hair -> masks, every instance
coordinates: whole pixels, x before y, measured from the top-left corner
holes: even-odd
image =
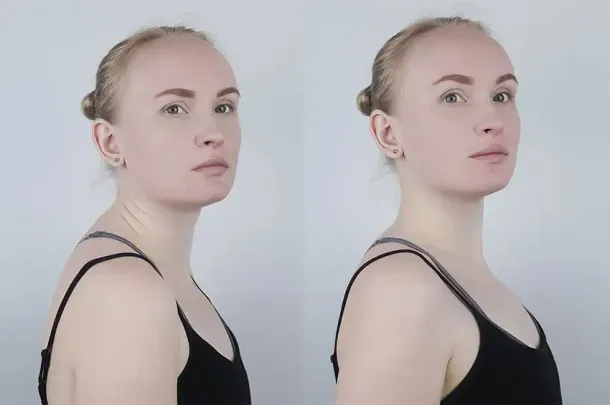
[[[92,120],[100,118],[112,123],[115,117],[116,107],[115,100],[120,81],[125,72],[131,57],[135,51],[144,45],[160,38],[185,35],[198,37],[208,42],[212,42],[208,34],[182,25],[173,26],[156,26],[143,29],[118,43],[108,51],[100,63],[96,74],[95,89],[87,94],[81,101],[81,110],[87,119]]]
[[[400,31],[390,38],[377,53],[372,68],[372,77],[371,84],[359,92],[357,99],[357,106],[362,115],[369,116],[376,108],[390,115],[392,110],[393,98],[392,90],[395,82],[399,76],[398,72],[402,65],[408,49],[419,37],[436,29],[448,27],[456,27],[465,26],[475,28],[489,35],[490,31],[483,23],[459,16],[450,17],[429,17],[418,20]]]

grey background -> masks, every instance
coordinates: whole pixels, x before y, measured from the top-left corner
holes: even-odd
[[[210,2],[197,0],[183,1],[110,0],[105,2],[64,0],[49,2],[31,1],[6,3],[0,14],[2,60],[0,109],[4,159],[0,159],[2,192],[0,271],[3,275],[0,290],[0,403],[4,405],[38,404],[36,385],[44,321],[59,273],[75,242],[113,198],[113,183],[104,173],[90,136],[90,124],[80,113],[80,99],[93,88],[96,68],[104,54],[118,41],[147,24],[184,23],[210,32],[233,65],[243,97],[240,104],[243,142],[235,187],[227,200],[203,211],[193,245],[193,269],[200,285],[206,290],[239,339],[250,378],[256,404],[299,404],[303,365],[301,300],[301,259],[303,204],[303,156],[300,103],[301,11],[298,3],[288,4],[279,0]]]
[[[610,331],[609,298],[610,277],[606,230],[610,224],[609,139],[607,125],[610,64],[608,6],[592,0],[561,4],[550,1],[418,1],[276,0],[227,2],[112,0],[103,3],[66,0],[49,3],[30,0],[5,4],[0,15],[2,60],[0,80],[3,152],[0,161],[2,200],[0,244],[0,373],[0,404],[37,404],[36,380],[44,319],[62,265],[79,236],[112,199],[112,181],[105,180],[89,135],[89,124],[79,113],[80,98],[92,89],[94,72],[101,57],[113,44],[140,27],[150,24],[182,22],[212,32],[234,67],[244,96],[241,111],[244,139],[236,186],[228,201],[205,210],[195,239],[195,274],[238,336],[250,374],[255,404],[331,405],[334,381],[329,360],[342,293],[365,248],[393,217],[399,195],[392,175],[384,173],[378,153],[355,106],[356,93],[368,83],[371,61],[384,41],[409,22],[425,14],[458,11],[487,22],[510,53],[521,82],[519,104],[523,127],[519,160],[512,185],[488,200],[485,219],[486,253],[497,275],[512,287],[543,324],[559,364],[566,404],[603,404],[610,394],[605,378],[610,352],[607,342]]]
[[[609,10],[607,4],[588,0],[562,4],[548,0],[526,1],[392,1],[388,0],[360,1],[337,0],[312,10],[308,24],[317,28],[308,32],[304,74],[305,92],[305,196],[306,200],[305,299],[307,334],[306,347],[307,359],[305,387],[307,405],[332,404],[334,380],[328,355],[332,353],[335,328],[344,289],[369,243],[394,219],[400,195],[393,174],[387,174],[380,155],[369,134],[367,119],[356,110],[356,93],[370,83],[370,67],[376,53],[386,40],[414,19],[429,14],[458,12],[486,22],[509,52],[521,83],[518,102],[522,123],[522,139],[515,176],[510,186],[487,201],[484,226],[486,256],[496,275],[511,287],[542,323],[560,366],[565,404],[604,405],[610,395],[608,376],[610,320],[610,262],[607,231],[610,224],[610,139],[607,122],[610,111],[610,85]]]

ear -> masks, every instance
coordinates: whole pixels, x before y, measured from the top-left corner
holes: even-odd
[[[381,110],[375,110],[370,114],[369,128],[370,132],[373,137],[375,142],[381,151],[390,159],[396,159],[403,156],[404,153],[399,141],[395,135],[396,132],[394,126],[393,118]]]
[[[120,152],[114,127],[109,123],[102,119],[98,119],[93,122],[92,134],[93,140],[100,156],[110,167],[119,167],[123,165],[124,159]]]

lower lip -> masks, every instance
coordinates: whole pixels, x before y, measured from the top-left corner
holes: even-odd
[[[225,173],[227,169],[227,167],[219,164],[220,165],[211,165],[202,167],[195,170],[195,172],[208,174],[213,175],[221,175]]]

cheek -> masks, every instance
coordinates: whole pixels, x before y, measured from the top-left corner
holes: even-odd
[[[423,111],[417,116],[413,116],[409,123],[405,122],[404,129],[405,161],[410,170],[428,182],[436,183],[452,177],[465,162],[465,157],[470,153],[467,149],[468,139],[473,137],[472,129],[468,132],[469,126],[463,117],[456,117],[451,114],[441,114]]]
[[[459,121],[441,115],[422,112],[419,116],[412,118],[409,122],[405,124],[403,132],[404,136],[403,142],[405,146],[405,152],[414,158],[428,162],[441,163],[457,153],[459,153],[461,147],[463,150],[464,138],[460,139],[459,135],[462,130]]]
[[[517,147],[520,141],[521,133],[521,122],[519,114],[514,110],[507,113],[503,120],[505,124],[505,136],[508,144],[513,147]]]
[[[181,128],[174,123],[170,128],[166,123],[155,121],[149,123],[130,126],[125,141],[125,155],[126,161],[130,168],[137,171],[152,172],[163,172],[182,163],[189,148],[194,148],[194,136],[185,128]]]
[[[219,122],[219,129],[222,133],[224,137],[225,141],[225,146],[229,149],[233,151],[238,150],[241,144],[241,127],[240,123],[237,118],[230,118],[226,119]]]

